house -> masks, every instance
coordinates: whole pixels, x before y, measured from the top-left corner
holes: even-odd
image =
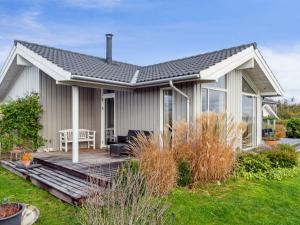
[[[262,126],[262,97],[281,96],[283,91],[280,85],[258,49],[256,43],[252,43],[147,66],[134,65],[117,61],[112,58],[112,34],[106,34],[106,58],[101,58],[23,41],[15,41],[12,49],[5,63],[0,75],[0,97],[1,101],[22,96],[31,91],[38,92],[44,109],[42,120],[44,127],[42,132],[47,141],[46,147],[59,148],[59,141],[58,130],[72,128],[74,133],[78,135],[78,128],[96,130],[96,146],[104,147],[118,135],[126,135],[129,129],[160,131],[167,125],[171,125],[177,120],[193,121],[198,113],[210,111],[215,112],[227,112],[235,117],[236,121],[246,121],[248,125],[246,134],[248,138],[243,148],[248,148],[258,145],[262,142],[261,134]],[[73,162],[78,162],[78,156],[79,148],[77,135],[73,135],[72,151],[73,157]]]

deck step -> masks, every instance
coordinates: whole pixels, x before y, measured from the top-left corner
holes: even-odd
[[[97,164],[93,165],[89,165],[77,164],[68,165],[68,164],[61,165],[55,161],[51,156],[50,158],[44,157],[35,157],[33,162],[40,164],[57,171],[60,171],[73,177],[77,177],[79,179],[83,180],[87,180],[91,177],[97,180],[100,186],[105,187],[110,184],[118,169],[122,164],[122,162],[116,162],[108,164],[97,165]]]
[[[1,166],[6,169],[26,179],[31,181],[33,184],[46,190],[50,193],[62,200],[68,203],[76,205],[80,205],[88,195],[88,191],[90,187],[88,180],[78,178],[77,176],[73,176],[69,174],[59,170],[43,165],[42,164],[36,167],[27,170],[20,167],[21,162],[3,161],[5,160],[1,161]],[[104,190],[104,187],[98,187]]]

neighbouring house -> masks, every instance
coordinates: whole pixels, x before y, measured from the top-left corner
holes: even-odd
[[[117,61],[112,58],[112,34],[106,34],[106,57],[102,58],[23,41],[15,41],[12,49],[1,71],[0,82],[0,97],[1,101],[20,97],[31,91],[39,93],[44,112],[42,119],[43,127],[42,133],[47,140],[46,147],[50,148],[59,149],[59,131],[65,129],[72,129],[75,135],[79,129],[88,129],[96,131],[96,145],[101,148],[107,146],[118,135],[126,135],[129,129],[156,131],[161,131],[165,125],[174,125],[174,121],[181,120],[193,121],[198,113],[205,112],[227,112],[233,116],[237,122],[246,121],[248,125],[243,148],[248,148],[262,144],[262,97],[279,96],[283,94],[283,90],[258,49],[256,43],[245,44],[239,46],[146,66],[140,66]],[[72,145],[73,162],[78,162],[79,141],[74,134]]]

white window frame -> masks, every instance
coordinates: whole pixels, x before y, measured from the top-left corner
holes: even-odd
[[[172,88],[168,87],[163,87],[165,88],[160,88],[160,132],[162,133],[164,129],[164,117],[163,119],[164,115],[164,91],[167,90],[172,90],[172,124],[174,124],[174,105],[175,107],[174,100],[174,90],[173,92]]]
[[[201,113],[205,112],[204,112],[202,107],[203,103],[203,94],[202,90],[205,89],[207,90],[207,108],[208,110],[206,112],[210,112],[209,110],[210,106],[209,99],[209,94],[210,90],[220,91],[225,92],[226,96],[225,101],[225,111],[223,112],[227,112],[227,94],[228,96],[227,91],[228,93],[227,84],[227,75],[223,75],[225,76],[225,88],[212,87],[208,86],[207,85],[206,83],[202,83],[201,86],[201,101],[200,105],[201,109]]]
[[[109,147],[105,144],[105,99],[112,98],[114,99],[114,133],[116,136],[116,108],[115,93],[108,93],[104,94],[104,90],[102,88],[101,91],[101,130],[100,135],[101,137],[100,148],[105,148]]]
[[[256,125],[255,123],[255,129],[253,129],[253,133],[252,134],[254,138],[254,141],[253,146],[245,148],[242,149],[245,150],[250,150],[256,147],[258,143],[258,136],[257,138],[258,130],[258,122],[259,124],[258,117],[258,103],[259,103],[258,99],[259,97],[258,92],[259,92],[257,88],[256,88],[254,84],[248,77],[243,75],[242,78],[242,79],[244,78],[248,84],[252,89],[255,93],[256,94],[251,93],[247,93],[242,91],[242,96],[247,96],[254,97],[255,99],[255,101],[253,101],[253,105],[255,102],[256,106],[256,109],[257,110],[253,111],[253,116],[252,114],[253,119],[255,115],[256,120],[255,118]],[[253,106],[254,108],[254,105]],[[243,111],[242,112],[243,114]]]

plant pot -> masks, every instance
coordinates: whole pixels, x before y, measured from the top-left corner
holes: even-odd
[[[278,140],[265,140],[266,145],[271,146],[269,147],[273,147],[277,145],[278,144]]]
[[[24,209],[24,205],[23,204],[15,203],[7,203],[5,204],[0,204],[0,213],[2,209],[3,211],[4,209],[4,207],[11,206],[18,207],[18,211],[12,215],[8,216],[9,217],[0,218],[0,225],[21,225],[22,213]]]
[[[24,160],[22,161],[25,168],[28,168],[30,165],[31,161],[29,160]]]

